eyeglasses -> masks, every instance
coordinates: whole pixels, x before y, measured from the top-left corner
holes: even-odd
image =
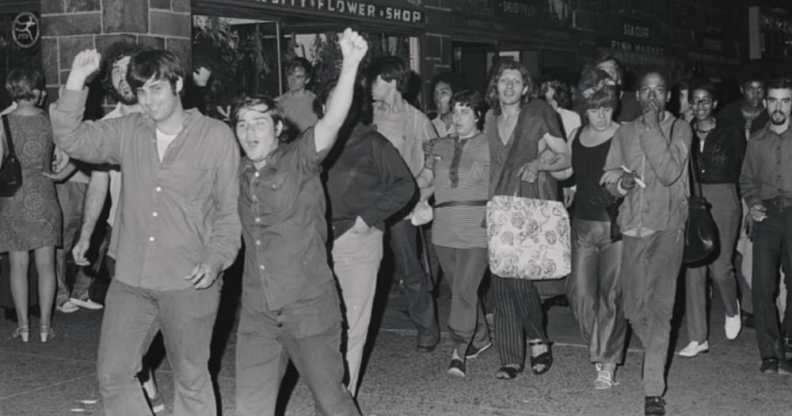
[[[692,105],[697,106],[701,105],[706,106],[714,104],[712,99],[699,99],[701,100],[696,100],[692,102]]]

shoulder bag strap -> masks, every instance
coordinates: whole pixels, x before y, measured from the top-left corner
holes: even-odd
[[[3,115],[2,118],[5,140],[8,145],[8,149],[9,155],[15,157],[15,151],[11,135],[8,119],[7,115]]]
[[[701,197],[703,193],[701,187],[701,185],[698,179],[698,169],[697,156],[699,152],[697,146],[691,140],[691,146],[688,157],[689,161],[688,167],[689,171],[690,191],[692,196],[697,197]],[[673,126],[672,131],[673,133]]]

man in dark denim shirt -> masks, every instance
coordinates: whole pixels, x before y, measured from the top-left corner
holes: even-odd
[[[241,170],[241,188],[239,206],[245,244],[245,263],[243,275],[243,288],[236,356],[236,410],[238,416],[273,415],[281,381],[288,359],[292,361],[313,393],[319,413],[329,415],[360,415],[343,382],[344,372],[343,359],[340,352],[342,321],[338,295],[326,255],[327,228],[325,218],[325,199],[320,178],[320,164],[333,145],[351,104],[357,69],[367,50],[367,43],[356,33],[347,28],[338,42],[344,58],[338,85],[328,102],[326,115],[292,142],[278,142],[284,132],[284,117],[269,97],[247,97],[234,112],[237,137],[246,154]]]
[[[144,51],[135,55],[129,65],[127,78],[144,112],[96,122],[81,122],[88,93],[84,88],[86,79],[99,68],[100,56],[95,50],[86,50],[76,56],[63,93],[51,111],[55,139],[60,147],[74,158],[88,162],[119,164],[123,173],[123,183],[117,219],[118,231],[113,236],[111,245],[117,261],[114,279],[108,290],[99,346],[97,370],[105,414],[109,416],[151,414],[136,377],[141,365],[140,357],[157,330],[161,329],[168,357],[175,374],[174,416],[216,415],[215,398],[208,369],[211,336],[219,303],[220,284],[213,284],[221,271],[233,262],[240,246],[240,222],[237,210],[239,152],[230,129],[225,124],[204,116],[196,110],[183,110],[179,94],[183,87],[184,71],[175,55],[163,50]]]

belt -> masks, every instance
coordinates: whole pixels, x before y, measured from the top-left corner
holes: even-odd
[[[436,204],[434,207],[435,208],[457,207],[464,206],[472,207],[477,206],[486,206],[488,200],[471,200],[467,201],[448,201]]]

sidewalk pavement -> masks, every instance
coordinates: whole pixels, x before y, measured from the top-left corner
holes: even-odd
[[[527,372],[512,381],[495,380],[494,374],[499,365],[494,347],[468,363],[468,376],[464,379],[448,376],[445,371],[450,357],[451,343],[445,333],[441,345],[432,353],[416,353],[414,332],[402,309],[400,297],[391,295],[363,377],[358,399],[364,415],[389,416],[611,416],[643,414],[643,394],[640,376],[641,360],[640,349],[634,337],[624,365],[617,370],[618,386],[608,391],[596,391],[591,387],[595,374],[568,307],[553,307],[549,313],[549,336],[555,343],[553,349],[555,360],[552,370],[540,377]],[[103,415],[96,382],[95,363],[101,312],[82,310],[74,314],[57,316],[54,323],[57,337],[44,345],[32,336],[29,345],[9,337],[15,325],[7,320],[0,323],[0,416]],[[672,357],[668,379],[668,414],[690,416],[792,416],[792,378],[758,373],[759,360],[754,332],[747,328],[736,341],[726,341],[722,329],[723,316],[716,304],[713,310],[709,353],[690,359]],[[229,339],[215,355],[222,415],[233,416],[235,336],[231,330]],[[290,371],[282,397],[286,416],[314,415],[313,401],[307,388]],[[160,389],[169,410],[172,399],[172,374],[165,360],[156,373]],[[445,319],[448,309],[448,295],[440,295],[440,316]],[[683,335],[676,343],[678,349],[687,342]]]

